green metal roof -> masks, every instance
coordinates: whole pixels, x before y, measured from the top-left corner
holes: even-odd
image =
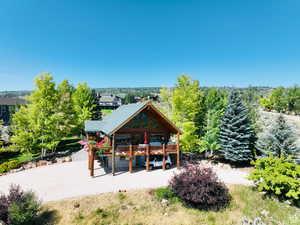
[[[137,103],[131,104],[121,106],[110,114],[104,117],[102,121],[96,120],[91,120],[85,121],[85,132],[94,132],[101,131],[108,135],[111,135],[113,131],[123,124],[125,122],[136,113],[141,110],[144,106],[148,104],[150,102],[141,102]]]

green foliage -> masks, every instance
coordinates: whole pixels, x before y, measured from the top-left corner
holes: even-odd
[[[242,100],[238,92],[234,92],[230,95],[228,104],[220,125],[220,129],[219,140],[221,146],[220,150],[224,158],[229,161],[233,163],[242,163],[251,161],[253,159],[254,141],[254,134],[253,130],[252,125],[248,117],[248,111],[242,102]]]
[[[255,170],[250,173],[249,179],[255,181],[259,191],[265,191],[277,195],[277,196],[295,200],[299,203],[300,193],[300,165],[295,164],[287,160],[283,157],[279,158],[274,158],[270,157],[268,158],[262,158],[253,163],[255,166]]]
[[[124,201],[127,197],[124,193],[118,193],[117,197],[120,201]]]
[[[260,154],[264,156],[268,156],[270,155],[278,157],[283,156],[287,156],[296,157],[300,152],[300,150],[296,143],[297,139],[295,132],[292,128],[287,122],[283,115],[280,115],[271,125],[270,127],[265,127],[263,131],[258,135],[258,139],[256,143],[256,147]]]
[[[12,121],[12,127],[13,135],[11,139],[12,143],[22,152],[36,153],[41,152],[43,157],[47,151],[54,151],[57,147],[61,139],[64,137],[73,135],[82,130],[85,119],[90,119],[93,112],[94,107],[90,89],[88,88],[86,84],[79,84],[76,90],[67,80],[64,80],[57,88],[52,76],[48,73],[43,73],[35,79],[36,88],[27,99],[29,104],[20,107],[20,108],[14,115]]]
[[[41,209],[41,204],[33,192],[25,192],[21,190],[20,186],[12,185],[10,188],[9,193],[6,195],[0,194],[0,221],[2,221],[8,225],[24,225],[35,224],[36,220]]]
[[[73,94],[72,99],[74,109],[76,116],[76,125],[77,129],[79,132],[83,130],[84,126],[84,122],[91,119],[93,115],[93,111],[96,107],[94,101],[91,90],[87,85],[86,83],[79,83],[76,89]]]
[[[168,200],[174,198],[176,196],[174,192],[168,187],[160,187],[162,188],[158,188],[154,190],[154,196],[159,200],[166,199]]]
[[[199,130],[203,130],[204,131],[204,135],[202,136],[200,150],[203,151],[209,151],[211,155],[214,151],[219,150],[220,146],[218,140],[219,131],[220,131],[219,127],[220,121],[224,113],[225,108],[228,100],[227,98],[227,94],[223,91],[220,90],[216,88],[213,88],[209,89],[205,97],[205,106],[206,108],[204,126],[200,127],[198,127]]]
[[[280,87],[275,89],[267,96],[261,99],[260,102],[261,106],[268,110],[274,110],[280,112],[292,112],[296,114],[300,114],[300,87],[296,85],[290,88],[286,88]]]
[[[28,98],[29,104],[26,106],[22,106],[19,111],[14,114],[13,121],[13,133],[12,142],[17,145],[21,151],[26,151],[33,152],[38,149],[42,149],[42,154],[44,154],[46,150],[53,150],[58,144],[60,137],[58,134],[60,133],[60,128],[58,125],[60,121],[57,111],[57,92],[55,88],[55,84],[51,75],[46,73],[36,77],[35,83],[37,87]]]
[[[40,209],[40,204],[33,193],[29,192],[24,194],[24,200],[21,202],[12,202],[9,208],[9,215],[11,223],[11,224],[16,225],[25,225],[33,223]]]
[[[114,111],[110,109],[102,109],[101,112],[103,115],[104,116],[112,113]]]
[[[9,172],[10,170],[15,169],[20,167],[22,165],[18,162],[20,161],[14,160],[6,162],[5,162],[1,164],[0,165],[0,174]]]
[[[199,151],[200,140],[198,135],[197,121],[198,116],[203,112],[204,108],[201,104],[203,100],[203,94],[199,87],[199,82],[191,79],[192,78],[186,75],[178,76],[177,82],[175,88],[172,93],[171,101],[172,109],[172,113],[171,117],[175,122],[177,126],[183,130],[183,134],[181,138],[181,146],[184,151]]]
[[[76,121],[76,116],[72,102],[72,96],[74,91],[74,87],[67,80],[63,80],[61,84],[58,85],[57,90],[57,109],[56,109],[58,117],[57,120],[57,125],[59,126],[58,135],[59,137],[63,137],[70,136],[74,134],[74,129],[76,128],[75,119]]]
[[[135,94],[131,93],[127,93],[129,94],[126,94],[123,100],[123,104],[127,104],[134,103],[136,102],[135,98]]]
[[[160,89],[160,97],[161,101],[159,106],[160,106],[161,111],[168,117],[171,118],[172,116],[172,97],[173,93],[171,88],[164,87]]]

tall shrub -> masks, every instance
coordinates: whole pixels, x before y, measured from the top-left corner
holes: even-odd
[[[41,204],[33,192],[25,192],[21,190],[20,186],[12,185],[10,188],[8,195],[0,194],[0,221],[2,221],[8,225],[29,225],[33,224],[39,213],[41,209]]]
[[[228,205],[231,198],[229,194],[228,188],[218,179],[216,175],[211,168],[202,168],[195,166],[189,165],[180,173],[174,176],[170,181],[169,186],[177,196],[189,205],[200,209],[211,210],[218,210]]]
[[[276,195],[282,198],[292,199],[294,201],[300,203],[300,165],[295,164],[283,157],[277,158],[279,157],[270,157],[266,158],[262,158],[253,163],[256,169],[250,174],[249,179],[255,181],[259,191],[265,191]]]
[[[221,146],[220,150],[224,158],[229,161],[233,163],[240,163],[249,162],[253,159],[254,141],[254,133],[251,122],[248,117],[248,111],[242,102],[241,98],[238,92],[232,92],[229,98],[229,101],[227,106],[223,117],[221,121],[220,128],[219,141]]]

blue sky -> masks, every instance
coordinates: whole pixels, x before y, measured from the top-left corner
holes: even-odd
[[[0,90],[21,90],[33,88],[33,77],[42,72],[51,72],[57,82],[67,78],[73,83],[86,82],[92,87],[113,87],[168,86],[174,84],[177,76],[186,73],[199,80],[202,86],[237,86],[260,85],[274,86],[300,84],[300,0],[254,0],[250,1],[230,0],[211,0],[207,1],[177,0],[66,0],[62,1],[46,0],[1,0],[0,5]]]

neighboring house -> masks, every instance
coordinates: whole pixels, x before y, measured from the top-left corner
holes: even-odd
[[[22,105],[26,104],[26,101],[22,99],[17,98],[1,97],[0,98],[0,120],[2,120],[5,126],[10,124],[11,115]]]
[[[101,120],[85,121],[85,129],[86,135],[89,145],[89,167],[92,177],[94,173],[94,162],[95,152],[90,149],[102,149],[103,165],[107,168],[111,168],[114,175],[116,169],[122,169],[127,168],[131,172],[134,167],[140,167],[144,166],[146,161],[146,169],[149,170],[150,166],[150,156],[155,155],[165,156],[164,158],[171,158],[166,156],[172,156],[173,161],[179,168],[180,164],[180,159],[179,138],[181,131],[157,109],[149,102],[141,102],[132,104],[123,105]],[[163,168],[167,168],[165,160],[162,164]],[[177,137],[177,141],[174,141],[174,137]]]
[[[99,109],[116,109],[122,105],[122,100],[119,96],[113,95],[101,95],[96,97],[98,97],[98,104]]]

